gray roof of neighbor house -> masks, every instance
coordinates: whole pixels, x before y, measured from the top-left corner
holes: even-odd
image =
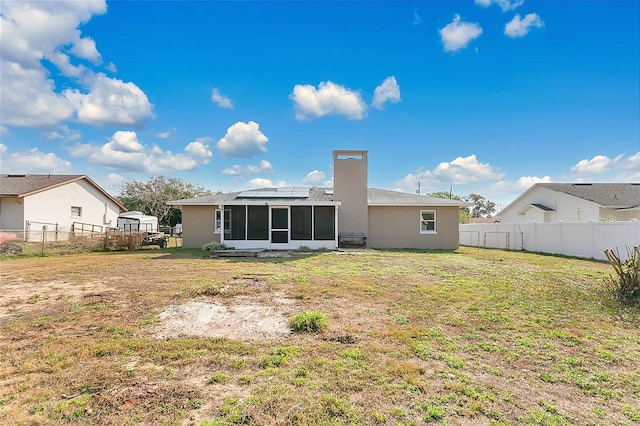
[[[640,206],[640,183],[536,183],[537,186],[576,197],[593,202],[603,207],[610,208],[628,208]]]
[[[179,206],[190,205],[218,205],[222,204],[229,205],[262,204],[268,202],[272,204],[316,204],[339,205],[340,201],[334,198],[333,188],[308,188],[308,196],[290,197],[279,198],[272,187],[254,190],[225,193],[179,200],[169,201],[169,205]],[[460,201],[419,195],[372,188],[368,188],[368,204],[375,206],[449,206],[464,207],[470,204]],[[260,192],[271,195],[263,197],[258,196]]]
[[[127,210],[121,203],[85,175],[64,175],[42,174],[0,174],[0,196],[7,197],[23,197],[64,185],[80,180],[85,180],[95,187],[99,191],[117,205],[122,210]]]

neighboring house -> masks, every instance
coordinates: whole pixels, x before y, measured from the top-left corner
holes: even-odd
[[[364,241],[368,247],[382,248],[456,249],[459,245],[458,210],[470,204],[459,201],[378,189],[367,188],[367,151],[334,151],[334,189],[298,187],[257,189],[171,201],[168,205],[177,206],[182,210],[183,247],[201,247],[212,240],[237,248],[295,249],[300,247],[336,249],[343,241]]]
[[[0,179],[0,230],[24,232],[42,230],[42,226],[47,226],[48,231],[58,230],[62,239],[75,227],[77,232],[79,227],[101,233],[107,227],[115,227],[119,213],[126,210],[124,206],[85,175],[45,175],[23,174],[1,174]]]
[[[640,219],[640,183],[536,183],[496,215],[502,223],[531,222],[554,222],[563,221],[567,222],[594,221],[628,221],[634,219]]]

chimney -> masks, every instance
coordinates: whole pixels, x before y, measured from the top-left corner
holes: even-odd
[[[334,199],[342,202],[338,212],[338,234],[351,233],[360,233],[368,236],[368,194],[367,171],[367,150],[335,150],[333,154],[334,164]]]

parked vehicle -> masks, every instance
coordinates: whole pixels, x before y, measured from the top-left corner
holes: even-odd
[[[159,231],[158,224],[158,218],[154,216],[146,215],[139,211],[128,211],[120,214],[117,219],[117,227],[120,232],[126,234],[140,234],[142,238],[142,245],[157,245],[161,248],[166,248],[168,243],[168,237],[163,233]]]

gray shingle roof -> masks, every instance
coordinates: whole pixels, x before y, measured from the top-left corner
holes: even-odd
[[[386,205],[390,206],[397,205],[435,206],[450,206],[465,207],[469,205],[469,203],[451,199],[419,195],[415,194],[372,188],[368,188],[368,205]]]
[[[58,175],[16,174],[2,174],[0,177],[0,195],[5,196],[23,196],[30,193],[36,192],[67,183],[83,178],[83,175]]]
[[[563,193],[593,202],[603,207],[610,208],[627,208],[640,206],[640,183],[538,183],[535,185],[554,191]]]
[[[468,203],[455,200],[424,196],[394,191],[372,188],[368,188],[368,201],[369,205],[387,206],[405,206],[409,205],[422,206],[451,206],[466,207]],[[249,204],[268,201],[273,204],[279,202],[283,204],[289,204],[294,200],[299,202],[301,199],[281,198],[240,198],[239,195],[243,191],[191,198],[187,199],[170,201],[169,205],[202,205],[235,204]],[[302,200],[306,203],[336,203],[339,201],[334,198],[333,191],[325,188],[310,188],[309,197]]]
[[[95,187],[99,191],[116,204],[121,210],[126,211],[126,208],[117,200],[85,175],[63,175],[41,174],[0,174],[0,196],[9,197],[23,197],[80,180],[85,180]]]

